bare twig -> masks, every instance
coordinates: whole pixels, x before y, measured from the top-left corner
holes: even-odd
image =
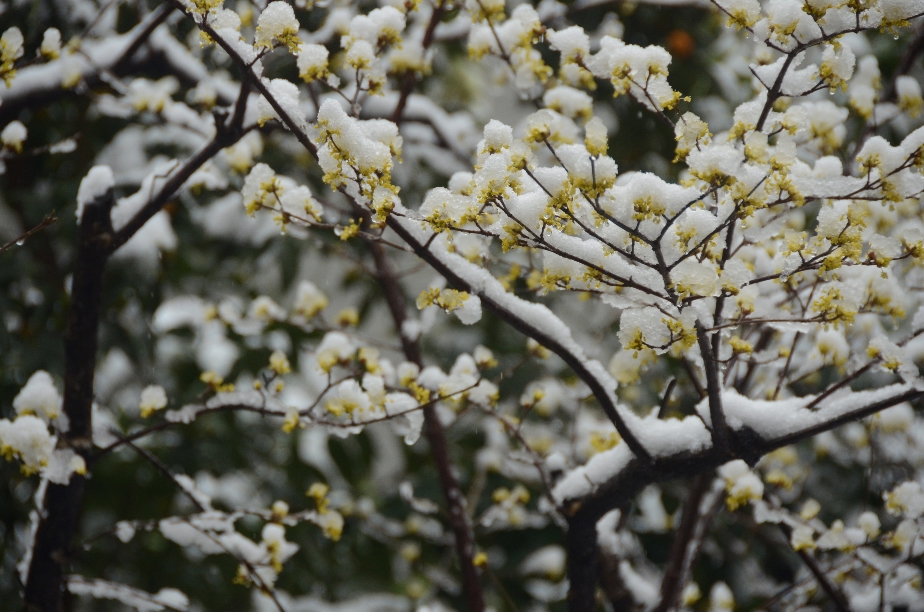
[[[49,212],[38,225],[29,230],[0,247],[0,252],[5,251],[15,245],[21,246],[29,237],[38,232],[55,223],[58,219],[56,214],[53,210],[50,214]]]
[[[677,382],[677,378],[671,378],[667,384],[662,396],[659,408],[658,415],[659,418],[664,418],[666,417],[669,404],[671,397]]]
[[[195,496],[182,485],[166,465],[157,457],[149,451],[140,447],[133,442],[128,440],[117,432],[113,431],[111,432],[122,440],[124,444],[129,447],[149,462],[175,485],[177,489],[187,497],[200,512],[206,511],[206,509]]]

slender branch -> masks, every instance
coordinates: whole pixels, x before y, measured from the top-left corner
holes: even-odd
[[[147,17],[138,27],[130,42],[121,55],[112,66],[109,70],[114,73],[118,74],[127,68],[127,64],[138,50],[148,39],[157,27],[163,23],[175,8],[167,4],[162,4],[150,14]]]
[[[684,585],[689,582],[693,568],[701,552],[712,523],[724,504],[725,496],[724,482],[720,480],[713,480],[711,487],[702,501],[700,508],[700,519],[697,523],[691,540],[687,548],[683,566],[678,578],[679,582]]]
[[[300,125],[282,106],[268,88],[264,79],[254,71],[253,64],[247,61],[238,53],[237,49],[222,38],[206,20],[205,16],[197,20],[195,16],[189,13],[181,0],[168,0],[190,18],[198,28],[210,36],[213,41],[226,52],[233,61],[244,73],[243,81],[248,81],[263,96],[273,109],[279,119],[307,151],[317,158],[317,149]]]
[[[444,429],[432,405],[424,408],[424,426],[447,505],[450,525],[453,531],[456,551],[462,575],[463,590],[470,612],[483,612],[485,608],[484,596],[474,562],[475,550],[474,535],[466,508],[465,499],[453,470]],[[382,288],[395,328],[400,337],[405,357],[422,368],[424,364],[418,340],[404,333],[407,306],[398,280],[381,244],[369,240],[368,245],[374,260],[379,284]]]
[[[706,390],[703,386],[698,374],[692,362],[687,357],[682,356],[680,360],[686,374],[690,382],[700,398],[705,398],[707,394]]]
[[[716,359],[707,334],[701,323],[697,320],[696,325],[697,338],[706,374],[708,399],[710,414],[712,437],[715,448],[721,456],[729,453],[729,436],[721,400],[721,387]]]
[[[38,225],[29,230],[0,247],[0,252],[3,252],[15,245],[21,245],[30,237],[38,232],[55,223],[58,219],[56,214],[53,210],[50,214],[49,212]]]
[[[677,383],[677,379],[672,377],[667,384],[663,394],[659,408],[658,415],[659,418],[664,418],[666,417],[669,404],[673,391]]]
[[[424,244],[393,214],[387,219],[388,226],[398,234],[415,252],[421,258],[457,288],[478,294],[483,304],[514,329],[535,340],[559,356],[588,386],[606,414],[634,454],[645,462],[651,462],[651,456],[619,414],[612,396],[592,372],[587,363],[559,341],[545,329],[539,321],[527,320],[518,313],[512,312],[502,304],[473,285],[449,266],[444,263]]]
[[[688,550],[696,532],[697,524],[703,520],[700,509],[702,499],[709,488],[712,480],[708,474],[702,473],[695,477],[691,486],[687,500],[684,505],[680,524],[674,537],[660,589],[660,600],[652,612],[667,612],[674,609],[680,597],[685,584],[682,577]]]
[[[201,502],[176,479],[176,477],[162,461],[152,453],[134,443],[128,440],[117,432],[113,431],[112,433],[122,440],[124,444],[129,447],[153,465],[157,470],[163,474],[175,485],[177,489],[187,497],[200,512],[204,512],[208,509],[203,506]]]
[[[734,239],[735,221],[735,215],[731,215],[731,220],[728,225],[728,230],[726,236],[726,243],[719,264],[720,273],[724,270],[727,263],[732,255],[732,248]],[[714,308],[713,323],[714,327],[720,325],[726,298],[724,290],[716,299]],[[713,356],[718,358],[719,356],[721,341],[721,333],[715,333],[712,337],[711,345]]]
[[[787,56],[781,69],[775,81],[767,94],[767,99],[763,107],[755,128],[755,132],[761,132],[765,123],[774,104],[782,95],[781,90],[787,71],[798,53],[794,52],[790,52]]]
[[[755,128],[757,132],[762,131],[765,122],[774,103],[783,95],[782,88],[786,74],[795,58],[802,52],[810,48],[837,38],[848,33],[858,33],[871,28],[859,24],[859,12],[857,12],[858,21],[855,27],[828,33],[810,41],[800,42],[795,38],[797,45],[792,49],[786,52],[768,39],[764,41],[767,45],[776,50],[786,53],[786,58],[773,85],[768,91],[767,100],[762,110]],[[922,12],[906,17],[910,20],[922,16]],[[804,95],[815,90],[811,90],[798,95]],[[914,61],[912,56],[909,62]],[[727,12],[719,6],[723,12]],[[918,44],[924,45],[924,41]]]
[[[417,73],[413,70],[408,70],[403,77],[401,89],[398,100],[391,118],[393,122],[400,126],[408,99],[413,91],[417,81]],[[421,43],[422,52],[424,56],[434,40],[435,31],[445,13],[445,9],[446,5],[449,0],[440,0],[433,10]]]
[[[749,361],[743,375],[735,384],[735,388],[739,393],[744,394],[753,376],[757,369],[758,361]],[[754,353],[759,353],[767,347],[775,335],[775,331],[768,326],[761,331],[757,341],[754,346]]]
[[[832,582],[813,556],[806,550],[795,551],[806,566],[815,578],[817,583],[832,601],[839,612],[850,612],[851,608],[843,594]],[[782,523],[779,526],[786,539],[787,546],[790,539],[792,531],[789,526]]]
[[[112,241],[111,250],[116,250],[124,244],[151,218],[160,211],[189,178],[199,168],[223,149],[235,143],[246,133],[243,127],[244,112],[250,87],[246,79],[241,84],[240,93],[231,117],[227,120],[220,114],[216,116],[216,135],[181,166],[171,173],[159,191],[123,226],[115,234]]]

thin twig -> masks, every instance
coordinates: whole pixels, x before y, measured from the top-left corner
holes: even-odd
[[[843,594],[837,587],[828,577],[826,573],[819,565],[813,556],[807,550],[797,550],[797,554],[816,579],[816,581],[822,589],[828,596],[840,612],[850,612],[851,608]],[[788,543],[791,536],[791,528],[781,522],[779,526]]]
[[[398,101],[391,118],[392,122],[400,126],[408,99],[413,91],[417,81],[417,73],[413,70],[408,70],[404,75]],[[449,0],[440,0],[439,4],[435,6],[431,15],[421,43],[422,52],[424,56],[434,40],[434,33],[444,14],[446,5]]]
[[[58,218],[55,211],[48,213],[38,225],[29,230],[0,247],[0,252],[5,251],[15,245],[21,246],[29,237],[38,232],[55,223],[58,219]]]
[[[175,485],[177,489],[187,497],[200,512],[204,512],[208,509],[200,503],[201,502],[177,480],[175,476],[163,462],[149,451],[140,447],[133,442],[125,439],[122,435],[115,431],[111,431],[111,433],[122,440],[124,444],[133,450],[149,462],[160,472],[164,475]]]

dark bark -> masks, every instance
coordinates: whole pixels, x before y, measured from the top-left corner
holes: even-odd
[[[697,524],[701,519],[701,502],[711,483],[711,478],[706,474],[700,474],[693,480],[688,497],[684,506],[680,524],[675,534],[673,543],[669,555],[666,570],[661,584],[660,599],[653,612],[667,612],[675,608],[685,585],[684,568],[686,564],[687,552],[695,534]]]
[[[622,612],[634,612],[642,608],[635,601],[620,574],[619,567],[621,560],[600,550],[599,560],[600,576],[599,582],[601,593],[609,603],[612,610]]]
[[[59,436],[59,447],[69,447],[89,461],[89,452],[92,448],[92,415],[93,388],[103,276],[110,249],[112,230],[109,217],[114,195],[110,191],[96,201],[86,205],[79,225],[77,251],[64,341],[65,365],[63,411],[69,422],[69,430]],[[64,586],[64,570],[70,557],[70,545],[80,508],[85,478],[75,474],[67,485],[49,483],[42,506],[45,512],[38,525],[25,587],[25,609],[29,612],[57,612],[62,609]]]
[[[602,515],[593,506],[577,511],[568,521],[568,529],[566,541],[567,561],[567,572],[570,585],[567,598],[568,612],[593,612],[596,607],[596,591],[599,573],[599,554],[597,540],[596,523]]]
[[[80,221],[70,300],[64,339],[65,359],[63,410],[69,421],[70,429],[59,437],[59,447],[69,447],[82,455],[89,466],[92,462],[92,414],[93,390],[104,271],[108,258],[169,201],[195,171],[223,148],[236,142],[242,135],[243,107],[250,87],[244,84],[231,118],[217,117],[218,134],[170,176],[158,193],[117,233],[111,225],[110,211],[115,201],[112,192],[85,206]],[[64,567],[70,558],[70,547],[80,509],[85,477],[74,474],[68,485],[49,484],[42,506],[44,514],[39,523],[34,540],[32,557],[25,587],[25,607],[27,612],[60,612],[64,590]]]
[[[627,506],[642,489],[652,483],[691,477],[714,469],[733,458],[740,458],[752,465],[765,454],[845,424],[871,415],[898,404],[920,400],[924,396],[924,392],[911,389],[898,395],[868,405],[825,422],[774,439],[765,439],[750,430],[729,430],[730,455],[720,453],[712,447],[696,452],[686,452],[658,459],[651,464],[634,458],[614,477],[581,500],[566,500],[564,510],[571,528],[576,525],[583,529],[595,524],[608,510]],[[582,557],[570,557],[572,550],[580,553],[580,545],[571,543],[572,536],[569,530],[568,565],[570,588],[577,594],[573,598],[569,595],[569,612],[586,612],[593,609],[587,607],[586,593],[594,589],[598,578],[597,573],[587,571],[586,560]],[[574,537],[580,539],[580,532]]]
[[[708,401],[710,413],[711,429],[713,444],[720,455],[727,455],[729,451],[728,431],[725,420],[721,397],[722,388],[720,382],[716,357],[706,332],[701,323],[696,322],[697,339],[704,365],[706,376]]]
[[[462,576],[463,589],[470,612],[483,612],[485,608],[484,598],[477,571],[474,564],[475,548],[472,528],[466,511],[465,500],[453,470],[444,429],[433,407],[424,408],[425,426],[426,433],[447,504],[450,524],[454,535],[456,552],[459,559]]]

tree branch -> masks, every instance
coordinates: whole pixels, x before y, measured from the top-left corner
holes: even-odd
[[[832,601],[839,612],[850,612],[851,608],[843,594],[832,582],[813,556],[806,550],[795,551],[815,578],[817,583]],[[788,544],[791,534],[791,529],[786,525],[781,523],[780,528],[785,536]]]
[[[149,220],[163,208],[194,172],[223,149],[237,142],[246,132],[243,128],[244,113],[250,88],[246,79],[241,84],[239,96],[234,108],[232,116],[228,118],[216,113],[216,135],[181,166],[170,174],[160,191],[154,196],[123,226],[114,235],[111,246],[113,252],[124,244]]]
[[[58,219],[56,214],[53,210],[51,213],[47,214],[39,224],[0,247],[0,252],[3,252],[15,245],[22,245],[29,237],[38,232],[55,223]]]
[[[720,454],[729,454],[729,439],[721,398],[721,386],[718,373],[718,368],[715,355],[706,332],[701,323],[697,320],[696,325],[697,339],[706,373],[708,401],[710,414],[712,436],[715,449]]]
[[[676,533],[669,555],[665,572],[661,583],[660,594],[660,600],[652,612],[667,612],[674,609],[679,600],[686,582],[684,572],[688,555],[688,551],[696,533],[698,523],[708,519],[702,516],[700,505],[711,484],[712,479],[708,474],[702,473],[695,477],[691,486],[687,500],[684,505],[681,521]]]
[[[88,460],[92,446],[92,425],[91,421],[95,364],[104,269],[111,251],[112,229],[109,216],[114,202],[112,190],[86,205],[80,220],[70,302],[64,339],[65,365],[63,410],[69,421],[69,430],[59,434],[58,447],[70,448]],[[70,558],[70,545],[76,524],[86,477],[74,474],[67,485],[48,483],[43,504],[46,512],[40,519],[34,539],[32,556],[26,579],[24,600],[26,612],[59,612],[62,603],[64,567]]]
[[[170,470],[157,456],[127,439],[118,432],[111,432],[118,437],[122,442],[149,462],[160,472],[172,482],[177,489],[189,499],[199,512],[204,512],[207,510],[197,498],[178,481],[176,477]]]
[[[569,525],[595,524],[605,513],[614,508],[625,507],[648,484],[693,476],[713,469],[733,458],[741,458],[752,463],[758,458],[776,449],[793,444],[842,425],[871,415],[895,405],[924,398],[924,391],[911,389],[891,397],[871,403],[837,417],[776,438],[764,439],[750,430],[735,432],[730,437],[731,456],[717,452],[714,446],[703,450],[678,452],[670,456],[659,458],[653,463],[645,463],[635,458],[607,482],[601,485],[592,493],[582,498],[564,500],[562,506],[567,516]],[[572,581],[571,588],[576,590],[574,597],[569,593],[569,612],[586,612],[594,607],[587,607],[587,584]],[[573,564],[587,564],[587,559],[580,556],[573,558],[568,554],[568,577],[581,578],[585,570],[581,567],[572,567]],[[571,534],[569,530],[569,553],[571,549]]]
[[[450,525],[453,531],[456,551],[462,575],[463,590],[470,612],[483,612],[485,608],[484,598],[474,561],[475,549],[474,536],[465,505],[465,499],[453,470],[444,429],[432,405],[423,409],[425,432],[428,439],[440,482],[447,504]],[[406,319],[406,301],[395,273],[381,244],[371,241],[367,241],[377,271],[377,280],[382,288],[395,328],[400,338],[405,357],[422,368],[423,362],[419,342],[407,336],[403,330]]]
[[[243,133],[239,126],[225,126],[218,121],[218,132],[215,138],[170,176],[163,188],[118,232],[114,232],[109,216],[115,199],[111,190],[98,200],[86,205],[80,220],[77,249],[65,338],[65,372],[63,409],[69,420],[70,429],[60,435],[59,446],[71,448],[83,456],[89,466],[92,459],[92,417],[93,387],[104,271],[109,257],[154,215],[201,165]],[[81,502],[85,477],[74,474],[67,485],[48,484],[43,507],[47,510],[39,523],[34,540],[33,553],[25,585],[25,608],[27,612],[59,612],[62,604],[64,566],[68,560]]]
[[[64,97],[72,96],[77,93],[74,89],[63,87],[61,78],[42,78],[28,79],[30,70],[34,70],[37,76],[48,71],[48,64],[23,70],[8,89],[0,91],[0,126],[16,118],[25,109],[33,109],[46,105]],[[102,73],[111,73],[117,76],[128,74],[129,70],[138,67],[132,63],[137,61],[135,56],[157,27],[163,23],[173,10],[171,6],[163,5],[150,14],[131,31],[121,36],[126,41],[123,50],[107,58],[108,61],[99,66],[93,66],[80,77],[90,89],[98,86],[103,82]],[[160,69],[162,62],[152,62],[152,67]]]
[[[388,226],[398,234],[414,251],[417,255],[445,278],[455,288],[479,295],[483,305],[513,328],[538,342],[559,356],[588,387],[633,453],[643,461],[650,462],[651,456],[619,414],[615,405],[614,399],[585,361],[556,339],[547,329],[543,329],[542,322],[529,320],[511,311],[480,288],[475,286],[442,261],[404,225],[400,219],[393,215],[388,218]]]
[[[528,321],[505,308],[497,301],[478,290],[433,254],[425,243],[420,242],[411,230],[403,225],[402,221],[393,214],[388,217],[387,225],[401,237],[414,251],[418,256],[429,264],[455,287],[479,295],[483,303],[503,320],[522,333],[532,338],[561,357],[589,387],[603,409],[634,454],[648,463],[651,459],[650,455],[619,414],[610,393],[590,369],[585,361],[540,327],[539,323]],[[278,102],[262,81],[254,75],[252,69],[231,46],[221,39],[211,26],[190,16],[198,27],[212,37],[241,69],[252,79],[252,83],[272,107],[281,121],[310,154],[317,158],[317,149],[297,123]],[[181,9],[180,0],[169,0]]]
[[[391,118],[393,122],[400,126],[407,101],[413,91],[417,81],[417,73],[413,70],[408,70],[403,77],[399,98]],[[445,6],[448,0],[440,0],[439,4],[435,6],[432,13],[422,40],[421,45],[424,55],[432,44],[436,28],[445,12]]]
[[[569,585],[567,604],[569,612],[593,612],[596,608],[596,590],[599,577],[599,555],[596,524],[602,515],[595,512],[579,511],[568,519],[568,530],[566,538],[567,570]]]

